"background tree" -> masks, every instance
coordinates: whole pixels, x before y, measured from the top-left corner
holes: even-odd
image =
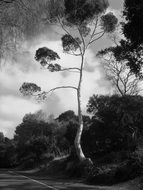
[[[28,39],[34,36],[44,30],[47,25],[45,26],[44,16],[45,18],[47,14],[47,8],[46,10],[48,0],[39,1],[37,0],[23,0],[19,1],[15,0],[4,0],[0,1],[0,57],[0,61],[9,59],[12,61],[16,59],[16,54],[21,52],[19,51],[25,51],[22,49],[22,45],[23,41]]]
[[[0,142],[4,142],[5,140],[3,132],[0,132]]]
[[[0,168],[7,168],[11,167],[16,166],[16,147],[14,141],[7,138],[1,133],[2,140],[1,138],[0,141]]]
[[[115,92],[123,96],[126,95],[136,95],[140,93],[142,89],[141,88],[141,82],[138,76],[137,78],[134,73],[131,71],[129,65],[128,67],[125,60],[118,60],[115,56],[116,46],[114,47],[107,48],[98,52],[97,55],[101,60],[102,65],[105,70],[106,77],[112,84],[115,89]],[[118,56],[119,58],[119,55]]]
[[[39,48],[36,52],[35,59],[40,62],[41,65],[46,68],[51,72],[58,71],[63,71],[67,70],[67,71],[71,70],[79,72],[79,81],[77,87],[73,86],[64,86],[56,87],[47,92],[43,92],[40,87],[35,84],[31,83],[24,83],[20,89],[21,92],[26,95],[31,95],[36,94],[40,98],[46,98],[48,93],[56,90],[65,88],[72,89],[77,93],[78,109],[78,119],[79,125],[76,136],[75,141],[76,152],[78,157],[80,161],[86,160],[85,156],[82,150],[80,140],[81,142],[81,136],[83,129],[83,122],[81,106],[81,85],[83,77],[83,71],[86,53],[86,50],[95,42],[102,37],[105,33],[109,33],[114,31],[117,23],[117,18],[112,14],[114,13],[110,13],[104,14],[108,6],[108,0],[90,0],[92,1],[86,0],[75,0],[77,1],[69,0],[60,1],[49,1],[49,23],[54,23],[60,25],[60,27],[65,33],[61,39],[64,52],[70,55],[79,56],[81,60],[79,67],[75,68],[71,67],[67,68],[62,68],[62,66],[53,62],[60,59],[59,55],[54,51],[46,47]]]
[[[121,55],[122,53],[122,57],[120,56],[120,59],[121,57],[123,61],[124,59],[129,67],[130,66],[131,71],[132,71],[137,75],[141,77],[142,77],[142,73],[143,53],[143,37],[142,32],[143,34],[143,30],[141,27],[143,23],[143,16],[142,12],[143,8],[143,3],[142,1],[134,0],[132,1],[128,0],[124,0],[124,6],[123,15],[125,19],[125,22],[122,23],[122,28],[123,34],[125,37],[125,39],[121,40],[119,45],[116,48],[116,55],[118,59],[118,51],[120,55]]]
[[[97,96],[93,95],[89,100],[87,107],[87,111],[93,115],[89,131],[90,139],[91,141],[87,142],[88,146],[88,150],[92,156],[96,157],[96,152],[100,152],[104,153],[114,151],[118,151],[122,150],[133,151],[140,145],[140,137],[142,140],[143,130],[142,126],[143,118],[143,98],[140,96],[121,96],[115,95],[111,96]]]
[[[127,0],[124,0],[124,7],[123,16],[124,16],[126,21],[123,25],[123,32],[127,40],[130,40],[130,42],[135,44],[136,45],[141,45],[143,42],[143,37],[142,32],[143,34],[143,29],[140,27],[143,23],[143,15],[142,11],[143,7],[143,2],[140,0],[141,1],[135,0],[131,1]]]

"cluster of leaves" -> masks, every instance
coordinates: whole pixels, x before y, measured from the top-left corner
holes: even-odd
[[[115,49],[115,55],[121,60],[126,60],[128,65],[130,66],[132,72],[141,77],[142,77],[142,59],[143,51],[142,53],[143,45],[143,37],[142,35],[143,31],[141,27],[141,26],[143,23],[143,15],[142,11],[143,7],[143,3],[142,1],[134,0],[132,1],[128,0],[124,0],[124,6],[123,15],[125,19],[125,22],[122,23],[122,30],[124,35],[126,39],[120,41],[120,43]]]
[[[84,37],[89,36],[87,35],[91,32],[91,28],[86,26],[86,24],[85,26],[84,24],[80,26],[79,30],[80,32],[83,36]]]
[[[138,45],[143,43],[143,28],[141,27],[143,24],[143,11],[142,13],[143,7],[143,2],[140,0],[139,1],[137,0],[129,1],[131,0],[125,0],[124,3],[124,9],[123,14],[126,20],[126,21],[123,26],[123,32],[125,36],[128,40],[131,40],[131,42]]]
[[[78,25],[78,26],[84,23],[87,23],[92,21],[95,17],[101,13],[102,13],[107,9],[108,5],[109,5],[107,0],[76,0],[74,1],[70,0],[65,0],[65,14],[66,20],[70,23],[74,25]]]
[[[101,19],[101,25],[103,29],[106,33],[110,33],[114,31],[116,26],[118,22],[118,19],[114,16],[112,12],[108,13],[102,16]]]
[[[26,96],[33,95],[33,94],[41,91],[41,88],[35,84],[33,83],[25,83],[27,82],[23,83],[19,90],[20,90],[21,93]]]
[[[12,167],[16,165],[16,147],[14,141],[7,138],[3,136],[2,140],[1,138],[0,141],[0,168],[7,168]]]
[[[26,143],[26,145],[28,148],[29,153],[32,153],[36,155],[37,162],[40,162],[40,158],[42,154],[48,151],[50,152],[50,145],[49,138],[48,138],[45,136],[38,136],[36,137],[34,136],[30,138]]]
[[[121,40],[119,45],[115,46],[116,47],[112,47],[108,48],[113,52],[113,54],[117,61],[121,62],[122,61],[126,62],[126,65],[130,67],[132,73],[133,71],[137,76],[142,77],[141,71],[142,65],[142,59],[143,49],[142,45],[141,45],[137,47],[133,44],[128,41],[122,40]]]
[[[66,34],[60,39],[62,40],[62,44],[64,52],[75,51],[79,48],[79,44],[81,44],[81,40],[77,37],[78,38],[74,38],[70,35]]]
[[[43,48],[40,48],[36,51],[35,58],[38,62],[39,60],[42,66],[46,66],[44,65],[50,61],[55,61],[56,59],[60,59],[59,55],[57,53],[50,49],[46,47],[41,47]],[[46,62],[43,62],[43,58],[45,61]]]
[[[59,55],[54,51],[46,47],[41,47],[43,48],[39,48],[36,52],[35,57],[36,61],[39,61],[42,67],[46,67],[50,72],[59,71],[61,70],[61,66],[60,65],[56,63],[57,64],[50,63],[58,59],[60,59]]]
[[[48,70],[52,72],[56,72],[61,70],[61,66],[58,64],[49,64],[47,68],[48,68]]]
[[[136,147],[139,142],[139,138],[141,137],[143,133],[142,129],[143,115],[142,116],[143,110],[142,111],[143,102],[143,98],[140,96],[126,96],[122,97],[115,95],[111,96],[97,96],[93,95],[90,99],[87,106],[87,110],[88,112],[93,114],[91,125],[89,131],[90,137],[90,141],[85,143],[89,144],[87,148],[86,149],[91,156],[92,157],[98,155],[98,152],[104,153],[112,151],[129,150],[134,151]]]

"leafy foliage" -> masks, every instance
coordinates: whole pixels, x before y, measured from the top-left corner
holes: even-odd
[[[126,40],[121,40],[120,46],[117,47],[117,51],[123,52],[122,53],[122,57],[121,57],[124,61],[126,58],[128,64],[133,72],[141,77],[142,77],[142,65],[143,59],[142,61],[143,49],[143,35],[142,37],[143,30],[141,26],[142,26],[143,22],[143,12],[142,14],[143,5],[142,1],[135,0],[131,1],[130,0],[126,0],[124,1],[124,5],[123,16],[125,17],[125,21],[126,22],[122,23],[122,27],[123,33],[126,38]]]
[[[56,63],[57,64],[52,64],[51,62],[61,58],[59,56],[57,53],[52,50],[47,48],[48,47],[42,47],[44,48],[40,48],[36,51],[35,58],[36,60],[40,62],[41,66],[45,67],[46,65],[47,67],[47,69],[51,72],[56,72],[61,70],[61,66],[60,65]]]
[[[79,29],[80,33],[85,37],[89,35],[88,34],[91,32],[91,28],[86,26],[87,25],[81,25]]]
[[[40,160],[41,155],[47,151],[48,151],[48,148],[50,153],[50,145],[51,147],[49,140],[49,138],[45,136],[41,136],[35,137],[34,136],[30,138],[26,143],[27,147],[28,145],[29,152],[35,154],[36,156],[37,161],[39,162]]]
[[[25,83],[27,82],[23,83],[19,90],[20,90],[21,93],[26,96],[31,95],[32,95],[37,92],[40,92],[41,90],[42,89],[35,84],[33,83]]]
[[[43,48],[40,48],[36,51],[35,58],[37,61],[43,61],[43,59],[47,61],[47,62],[54,61],[57,59],[60,59],[59,55],[57,53],[50,49],[46,47],[41,47]],[[44,63],[40,62],[41,64],[41,65],[45,66]]]
[[[64,17],[64,11],[65,9],[64,4],[64,0],[56,0],[52,1],[54,0],[49,0],[48,7],[49,7],[48,11],[49,15],[48,13],[49,21],[50,22],[54,23],[57,22],[58,18]]]
[[[43,15],[47,16],[47,0],[42,1],[36,0],[24,0],[20,1],[14,0],[1,0],[0,3],[0,58],[3,58],[7,60],[10,59],[15,59],[15,58],[19,53],[23,52],[23,47],[20,45],[25,41],[23,40],[27,40],[32,37],[32,38],[43,31],[46,26],[43,25]]]
[[[50,72],[55,72],[56,70],[56,72],[61,70],[61,66],[58,64],[49,64],[48,67],[47,67]]]
[[[70,35],[66,34],[61,38],[62,42],[63,50],[66,52],[71,51],[75,51],[79,48],[79,44],[81,44],[81,40],[78,38],[74,38]]]
[[[121,40],[119,45],[115,47],[111,47],[110,49],[114,54],[115,57],[117,61],[125,61],[127,66],[129,66],[131,70],[131,72],[134,72],[137,76],[142,77],[142,71],[141,73],[142,63],[142,59],[143,49],[142,45],[138,46],[138,47],[133,44],[135,43],[130,43],[130,42],[125,40]]]
[[[131,42],[139,45],[143,43],[143,28],[141,27],[143,24],[143,11],[142,13],[143,7],[143,2],[140,0],[135,0],[131,1],[129,0],[125,0],[124,3],[124,10],[123,14],[125,17],[126,21],[123,26],[123,32],[125,36],[128,40],[131,40]]]
[[[143,166],[142,161],[143,163],[143,159],[142,157],[138,157],[138,155],[133,155],[124,162],[119,164],[119,165],[108,166],[98,167],[95,165],[91,168],[89,174],[87,178],[87,182],[91,184],[97,185],[97,184],[111,185],[122,182],[130,180],[142,175],[143,171]]]
[[[118,19],[114,16],[112,12],[108,13],[107,14],[102,16],[101,19],[101,23],[102,27],[105,32],[110,33],[114,31],[118,22]]]
[[[32,138],[32,137],[36,137],[44,135],[45,136],[51,137],[52,134],[54,130],[55,129],[54,124],[48,124],[48,122],[44,122],[43,119],[38,118],[39,112],[35,114],[26,114],[23,119],[22,123],[16,127],[15,134],[15,139],[18,143],[22,145]]]
[[[129,95],[135,95],[139,94],[142,89],[141,88],[141,80],[136,76],[135,75],[130,68],[128,64],[127,57],[127,55],[129,60],[129,56],[127,53],[127,49],[123,51],[121,47],[119,46],[113,46],[115,47],[110,47],[100,51],[97,53],[97,57],[99,57],[104,68],[105,69],[106,77],[112,84],[114,89],[115,89],[115,93],[119,94],[123,96],[128,94]]]
[[[15,143],[13,142],[14,141],[7,138],[4,138],[4,140],[0,142],[0,168],[7,168],[11,167],[16,166],[16,150]]]
[[[3,132],[0,132],[0,144],[2,141],[3,143],[5,139],[4,136]]]
[[[129,150],[134,151],[139,142],[137,139],[142,136],[142,120],[143,116],[142,115],[143,111],[142,108],[143,100],[141,96],[127,96],[121,97],[116,95],[110,96],[112,97],[106,96],[95,96],[95,95],[91,97],[87,106],[88,107],[87,111],[93,114],[92,121],[89,131],[90,136],[91,135],[88,148],[89,154],[91,150],[91,154],[94,158],[94,154],[96,156],[99,152],[103,153],[104,152],[110,151]]]
[[[78,25],[78,26],[84,23],[87,23],[92,20],[98,15],[102,13],[107,9],[108,5],[108,1],[106,0],[74,0],[76,1],[70,0],[65,0],[65,14],[66,20],[70,23],[74,25]]]

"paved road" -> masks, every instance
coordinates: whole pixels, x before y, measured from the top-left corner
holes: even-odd
[[[0,170],[0,190],[41,190],[45,189],[50,190],[56,190],[56,188],[52,188],[52,186],[48,186],[48,185],[39,181],[30,179],[30,178],[17,174],[13,172],[4,170]]]
[[[46,176],[44,177],[45,176],[38,177],[40,176],[31,176],[27,177],[24,175],[19,174],[12,171],[4,170],[0,170],[0,190],[44,190],[42,189],[51,190],[142,190],[143,188],[142,184],[141,184],[137,181],[136,183],[131,181],[128,185],[128,182],[126,185],[122,184],[123,185],[109,186],[89,186],[82,183],[77,182],[73,181],[64,180],[56,179],[51,179]]]
[[[81,183],[73,182],[65,180],[55,180],[45,177],[34,177],[36,176],[31,177],[27,177],[24,175],[16,173],[12,171],[4,170],[0,170],[0,190],[44,190],[42,189],[51,190],[107,190],[108,188],[99,187],[91,186],[86,185]]]

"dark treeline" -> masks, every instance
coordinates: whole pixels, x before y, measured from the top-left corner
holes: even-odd
[[[83,116],[84,126],[82,137],[81,144],[86,156],[91,158],[97,165],[110,164],[118,164],[126,161],[133,157],[137,158],[142,147],[143,127],[142,129],[143,117],[143,97],[139,96],[120,96],[116,95],[108,96],[99,96],[93,95],[89,100],[87,107],[88,116]],[[42,110],[34,114],[26,114],[23,119],[21,124],[16,127],[14,139],[10,140],[1,134],[0,139],[0,159],[1,167],[10,167],[19,166],[22,168],[27,169],[39,166],[45,166],[52,160],[58,157],[68,156],[72,157],[73,160],[76,159],[76,154],[74,154],[74,141],[78,125],[78,116],[73,111],[69,110],[61,114],[56,118],[50,117],[45,121],[42,116]]]

